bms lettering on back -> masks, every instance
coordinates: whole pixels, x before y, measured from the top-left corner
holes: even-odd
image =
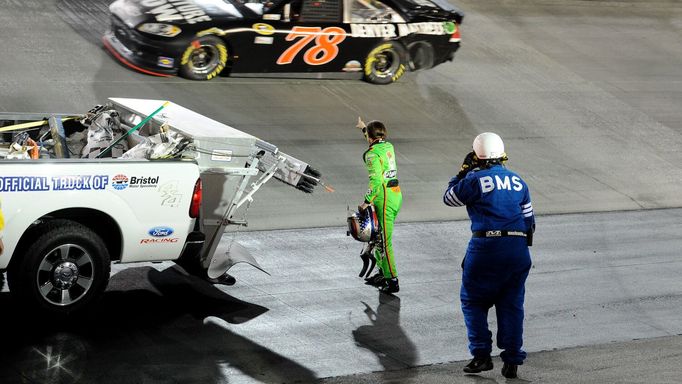
[[[455,176],[450,182],[443,197],[445,205],[456,207],[465,205],[472,222],[472,231],[502,230],[529,231],[534,227],[535,220],[528,186],[517,174],[500,165],[495,165],[488,169],[470,171],[462,180]]]

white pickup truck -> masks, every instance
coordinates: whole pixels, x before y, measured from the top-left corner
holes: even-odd
[[[82,309],[103,293],[109,280],[111,262],[122,263],[174,260],[187,271],[215,283],[232,284],[235,280],[226,273],[236,262],[246,262],[261,268],[244,248],[235,243],[225,250],[219,247],[221,236],[228,225],[246,225],[245,209],[258,188],[273,177],[305,192],[312,192],[321,175],[305,163],[279,151],[276,146],[175,104],[158,100],[111,98],[107,103],[82,115],[0,114],[0,196],[5,222],[3,237],[4,251],[0,256],[0,273],[6,271],[10,293],[36,308],[53,313],[66,314]]]

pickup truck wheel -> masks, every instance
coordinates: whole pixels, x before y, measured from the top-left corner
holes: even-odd
[[[28,246],[23,254],[18,262],[11,265],[8,275],[9,290],[20,299],[36,305],[38,309],[60,314],[68,314],[84,307],[101,295],[108,283],[110,270],[110,261],[108,251],[100,237],[90,229],[78,223],[67,220],[54,220],[40,226],[34,233],[40,233],[33,243]]]
[[[227,64],[228,55],[227,48],[223,40],[215,36],[208,35],[200,37],[192,41],[186,49],[181,57],[180,64],[180,75],[191,80],[209,80],[220,74]]]
[[[397,42],[388,41],[380,44],[374,48],[370,52],[367,57],[364,64],[364,72],[365,78],[368,82],[376,84],[389,84],[398,80],[404,73],[406,69],[404,63],[406,55],[405,50],[401,44]]]

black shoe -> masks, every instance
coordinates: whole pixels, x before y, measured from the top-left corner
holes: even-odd
[[[395,293],[399,292],[399,282],[397,278],[394,278],[390,279],[385,279],[383,285],[379,287],[379,290],[383,293]]]
[[[517,378],[517,370],[518,366],[514,364],[512,364],[504,363],[504,364],[501,370],[502,375],[506,378]]]
[[[487,356],[488,357],[475,357],[462,369],[466,373],[479,373],[483,371],[488,371],[493,369],[493,363],[491,357]]]
[[[365,284],[377,287],[379,287],[383,285],[385,279],[382,272],[379,272],[374,275],[366,279],[365,280]]]
[[[212,284],[216,284],[223,285],[231,286],[235,284],[236,283],[236,279],[232,276],[227,273],[226,273],[221,276],[215,279],[206,277],[208,278],[205,279]]]

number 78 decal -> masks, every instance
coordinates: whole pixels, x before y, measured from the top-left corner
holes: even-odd
[[[290,41],[301,38],[284,51],[277,60],[278,65],[290,64],[302,49],[314,40],[316,44],[304,52],[303,57],[304,62],[310,65],[321,65],[326,64],[333,60],[337,56],[339,51],[338,44],[345,40],[346,36],[346,31],[339,27],[328,27],[324,29],[320,27],[293,27],[290,33],[286,36],[285,40]]]

